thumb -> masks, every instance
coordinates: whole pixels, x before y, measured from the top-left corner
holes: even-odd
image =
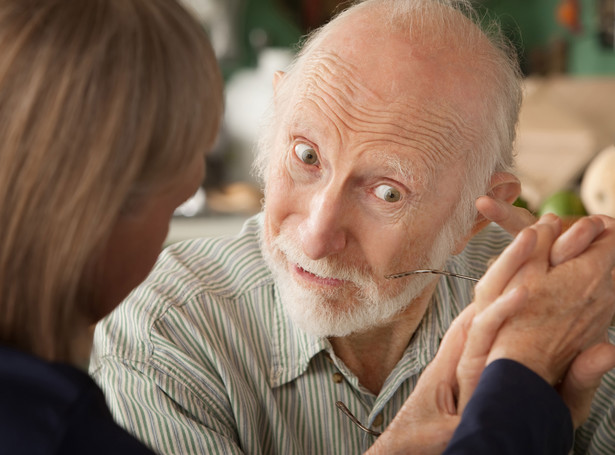
[[[423,381],[419,379],[419,383],[422,382],[426,384],[432,381],[442,381],[447,382],[456,389],[457,382],[456,375],[456,370],[466,342],[467,332],[475,315],[476,306],[471,304],[462,311],[453,322],[445,334],[441,342],[435,357],[420,377],[427,376],[431,378]],[[433,387],[432,383],[429,387]]]
[[[575,428],[578,428],[588,417],[593,397],[595,392],[601,381],[603,375],[615,367],[615,346],[608,343],[600,343],[589,348],[578,355],[571,365],[563,381],[559,387],[559,391],[563,400],[570,410],[573,422]]]
[[[434,358],[429,364],[421,375],[413,392],[402,407],[395,420],[404,412],[410,414],[428,414],[434,412],[441,414],[456,415],[456,401],[455,396],[458,389],[456,374],[456,370],[465,345],[467,332],[475,313],[475,305],[471,304],[463,310],[453,322],[445,334]]]
[[[487,363],[488,357],[499,330],[506,320],[514,314],[527,300],[528,291],[523,286],[510,290],[498,298],[478,315],[473,320],[462,355],[459,360],[456,372],[459,388],[458,412],[461,414],[479,382],[480,377]]]

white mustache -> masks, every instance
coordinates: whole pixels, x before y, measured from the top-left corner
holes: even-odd
[[[273,245],[285,256],[289,262],[293,263],[305,271],[321,278],[328,279],[334,279],[352,282],[358,286],[362,286],[373,281],[368,274],[356,267],[340,264],[335,262],[329,258],[325,258],[318,260],[313,260],[307,257],[293,241],[283,234],[281,234],[273,240]]]

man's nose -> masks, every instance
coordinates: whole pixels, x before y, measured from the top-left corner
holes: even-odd
[[[328,188],[314,195],[310,204],[310,211],[299,228],[299,234],[303,251],[310,259],[317,260],[338,253],[345,248],[347,239],[347,232],[345,203],[341,193],[341,189]]]

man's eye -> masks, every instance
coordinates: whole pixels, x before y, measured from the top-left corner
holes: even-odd
[[[294,148],[295,153],[304,163],[312,165],[316,164],[318,162],[318,158],[316,153],[314,149],[307,144],[299,143]]]
[[[379,185],[375,190],[376,196],[388,202],[398,202],[401,198],[401,193],[396,189],[388,185]]]

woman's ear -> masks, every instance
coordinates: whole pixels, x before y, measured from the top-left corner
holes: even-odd
[[[511,204],[518,198],[521,192],[521,184],[518,178],[512,174],[507,172],[497,172],[492,175],[486,195],[498,200]],[[477,214],[473,227],[467,236],[459,241],[455,247],[454,254],[458,254],[463,250],[470,239],[491,222],[481,214]]]
[[[277,90],[278,85],[285,75],[285,72],[281,71],[276,71],[273,76],[272,85],[275,93]]]
[[[276,71],[273,76],[272,82],[273,92],[273,105],[275,106],[276,112],[279,108],[281,87],[284,86],[286,73],[282,71]]]

